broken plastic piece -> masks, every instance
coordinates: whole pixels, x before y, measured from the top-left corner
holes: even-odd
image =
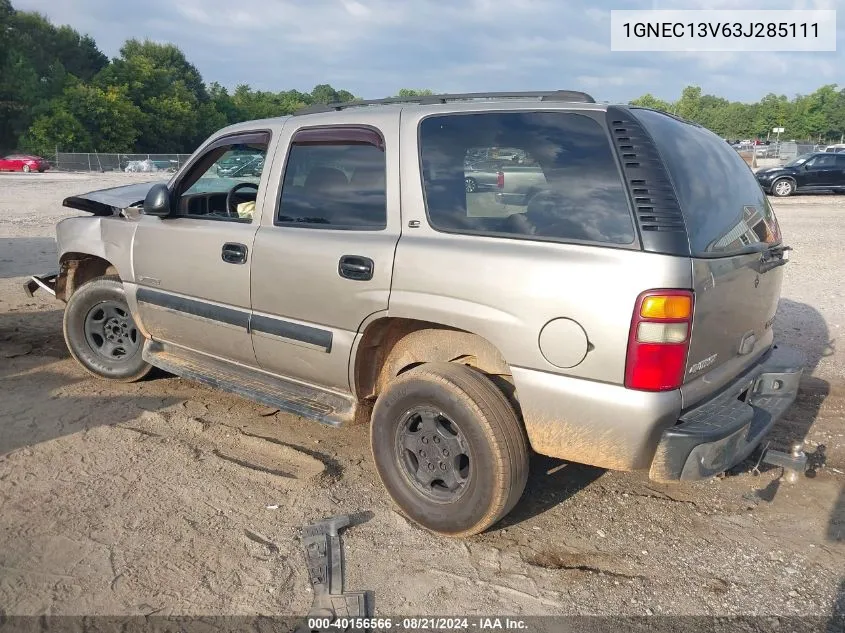
[[[339,534],[339,530],[350,525],[350,517],[346,515],[337,515],[302,528],[302,540],[311,584],[314,594],[312,606],[306,619],[318,618],[331,620],[349,618],[368,618],[368,603],[365,592],[343,592],[343,573],[341,545]],[[310,631],[321,630],[308,628],[306,620],[296,631]],[[333,627],[332,631],[345,630]]]

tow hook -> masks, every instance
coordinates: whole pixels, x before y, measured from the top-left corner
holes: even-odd
[[[804,443],[800,442],[792,445],[790,453],[766,448],[760,461],[767,464],[783,468],[784,472],[784,479],[789,483],[796,483],[801,475],[805,473],[807,468],[808,458],[804,450]]]

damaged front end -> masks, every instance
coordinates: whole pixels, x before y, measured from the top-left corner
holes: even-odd
[[[57,237],[59,256],[62,263],[59,271],[31,276],[23,285],[27,296],[32,297],[40,290],[44,290],[56,298],[63,299],[73,291],[74,282],[70,282],[71,289],[66,288],[67,277],[72,276],[80,263],[97,259],[99,264],[92,266],[92,271],[103,274],[109,264],[119,269],[128,255],[119,252],[131,242],[130,230],[124,222],[112,223],[112,219],[124,220],[137,215],[131,214],[129,210],[139,212],[148,191],[161,181],[151,181],[98,190],[65,198],[62,203],[64,207],[84,211],[91,214],[94,218],[77,217],[61,220],[57,226]],[[67,261],[63,260],[66,253],[74,253],[79,256]]]

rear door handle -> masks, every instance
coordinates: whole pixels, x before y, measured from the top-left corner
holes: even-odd
[[[225,243],[222,248],[221,256],[224,262],[235,264],[242,264],[246,262],[248,250],[246,245],[238,243]]]
[[[340,258],[338,272],[340,276],[348,279],[362,281],[371,280],[374,272],[374,261],[366,257],[353,255],[345,255]]]

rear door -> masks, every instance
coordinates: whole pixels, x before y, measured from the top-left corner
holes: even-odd
[[[347,117],[355,123],[317,126],[295,116],[287,123],[279,147],[279,155],[286,153],[286,160],[273,163],[272,178],[279,190],[269,199],[254,243],[251,282],[253,312],[251,322],[252,340],[260,367],[269,372],[343,391],[350,389],[349,362],[353,343],[362,324],[368,317],[387,310],[396,244],[401,231],[399,203],[398,144],[399,110],[367,115],[358,109]]]
[[[772,326],[779,299],[784,268],[763,261],[770,256],[767,250],[781,242],[780,230],[773,209],[748,166],[736,152],[714,134],[703,128],[649,110],[633,110],[652,136],[667,167],[684,216],[692,253],[693,289],[695,293],[694,319],[686,372],[686,382],[720,369],[718,380],[710,380],[700,395],[715,389],[750,365],[768,349],[773,340]]]

